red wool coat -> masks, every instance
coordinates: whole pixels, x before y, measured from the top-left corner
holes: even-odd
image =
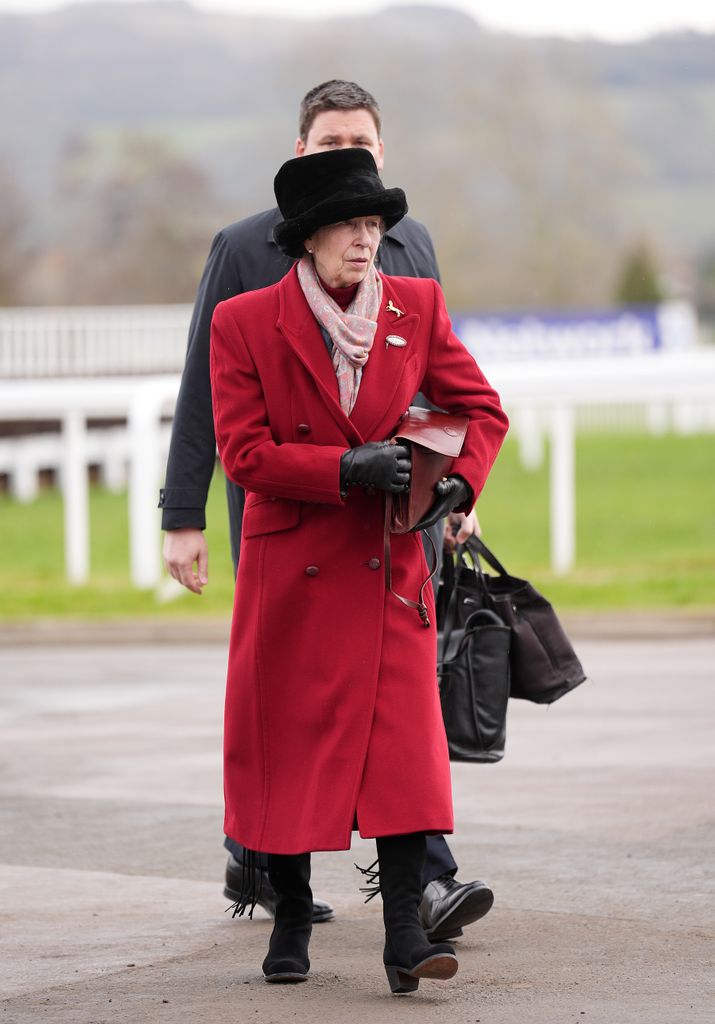
[[[374,342],[351,417],[341,411],[331,358],[293,270],[277,285],[230,299],[217,307],[212,323],[211,370],[216,437],[226,474],[247,490],[230,644],[225,717],[225,833],[250,849],[283,854],[349,848],[355,819],[363,837],[416,832],[452,832],[453,820],[449,762],[436,681],[436,632],[387,590],[383,562],[384,496],[353,488],[344,501],[340,494],[340,457],[347,447],[388,438],[420,389],[437,407],[471,417],[464,448],[453,467],[479,495],[508,425],[497,396],[452,330],[439,285],[433,280],[383,277],[383,295]],[[414,600],[428,571],[419,534],[392,536],[393,590]],[[401,348],[385,342],[390,333],[406,340]],[[431,594],[427,602],[434,622]]]

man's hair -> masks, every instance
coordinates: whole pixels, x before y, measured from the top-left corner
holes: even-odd
[[[379,137],[381,132],[381,118],[378,104],[372,95],[354,82],[342,80],[330,80],[311,89],[302,100],[299,113],[299,136],[304,143],[317,114],[330,110],[348,110],[365,109],[372,115]]]

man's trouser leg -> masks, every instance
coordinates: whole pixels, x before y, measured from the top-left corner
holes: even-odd
[[[458,868],[455,860],[443,835],[427,835],[426,840],[426,857],[422,880],[423,888],[430,882],[446,874],[454,876]]]

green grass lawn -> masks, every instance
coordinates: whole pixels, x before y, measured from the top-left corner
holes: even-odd
[[[548,468],[531,473],[520,468],[515,443],[507,441],[478,505],[485,540],[513,574],[529,577],[562,610],[664,607],[715,608],[715,436],[656,438],[602,434],[580,437],[577,446],[577,564],[566,577],[554,578],[549,569]],[[167,603],[153,593],[133,591],[128,578],[127,497],[93,489],[91,499],[91,583],[85,587],[69,587],[63,580],[62,501],[56,491],[47,491],[31,505],[20,505],[0,495],[0,514],[6,546],[0,569],[0,616],[5,620],[44,616],[96,617],[228,615],[233,591],[222,477],[215,475],[208,508],[209,584],[200,598],[188,593]]]

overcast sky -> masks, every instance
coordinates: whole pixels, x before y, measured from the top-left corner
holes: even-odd
[[[467,11],[487,26],[529,33],[553,33],[563,35],[594,35],[610,39],[632,39],[664,30],[687,28],[715,31],[715,0],[603,0],[599,2],[580,2],[576,0],[453,0],[445,5]],[[425,0],[302,0],[190,0],[195,7],[208,10],[296,17],[328,17],[351,13],[369,13],[383,7],[419,3]],[[0,11],[46,11],[68,6],[68,0],[0,0]],[[143,0],[92,0],[100,3],[139,2]],[[439,0],[432,0],[429,6],[440,6]]]

